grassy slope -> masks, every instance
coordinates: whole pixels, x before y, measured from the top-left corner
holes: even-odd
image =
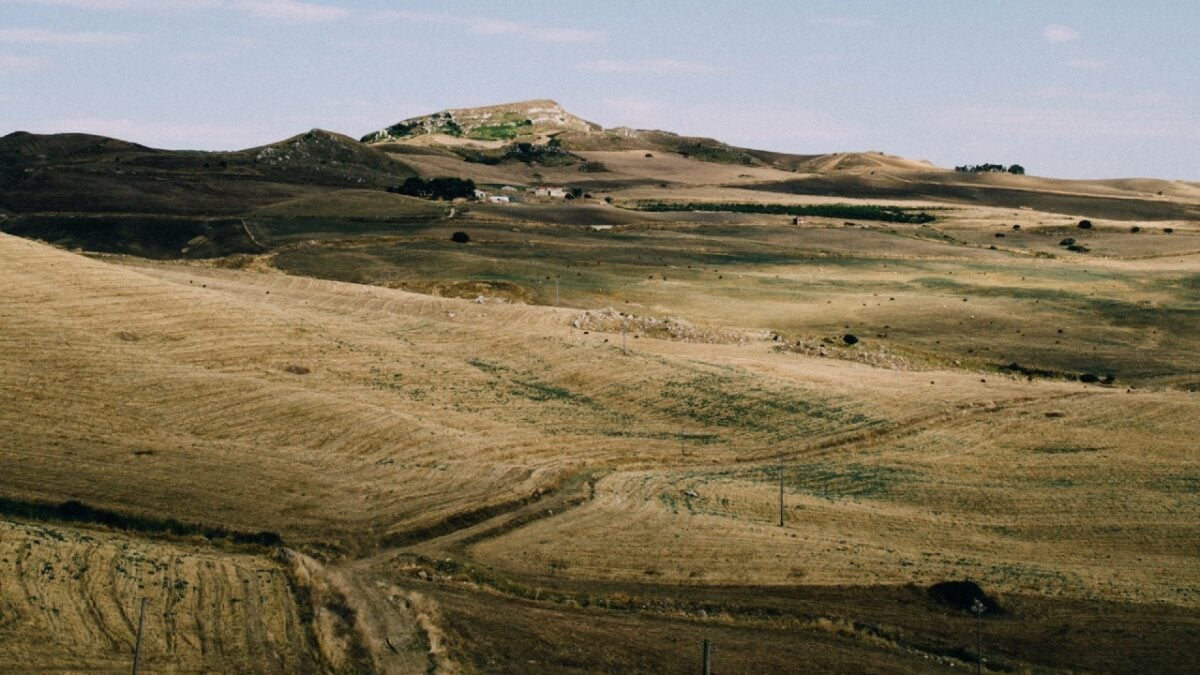
[[[344,191],[366,175],[392,180],[386,157],[364,174],[339,176],[327,161],[354,149],[335,138],[301,136],[278,145],[267,167],[212,166],[215,154],[166,153],[83,138],[43,138],[26,147],[60,159],[5,180],[0,207],[21,213],[82,186],[76,210],[179,209],[199,223],[210,209],[262,209],[250,226],[273,250],[259,262],[314,276],[465,296],[502,295],[544,305],[613,306],[644,316],[679,316],[742,336],[729,345],[657,340],[631,330],[625,356],[618,333],[570,328],[578,310],[437,298],[383,288],[199,266],[83,258],[0,234],[0,418],[3,497],[56,501],[71,498],[122,512],[281,533],[289,544],[343,563],[334,567],[378,668],[413,656],[422,667],[566,670],[591,668],[685,670],[700,635],[716,635],[731,666],[756,664],[763,643],[780,654],[802,653],[831,670],[913,671],[963,657],[970,618],[930,604],[914,585],[969,575],[1015,611],[987,626],[994,662],[1007,667],[1174,670],[1195,645],[1197,465],[1190,448],[1197,403],[1181,389],[1199,389],[1197,233],[1191,225],[1143,222],[1133,235],[1125,206],[1084,233],[1062,214],[971,206],[941,212],[934,226],[854,226],[815,217],[801,229],[776,216],[634,213],[601,204],[473,208],[466,218],[436,223],[422,208],[396,216],[386,193]],[[641,185],[617,197],[673,198],[683,183],[689,200],[747,200],[739,186],[774,170],[611,153],[610,186]],[[1054,379],[1028,382],[993,370],[1007,361],[1064,372],[1114,372],[1133,392]],[[99,555],[95,566],[107,576],[84,592],[42,575],[33,586],[72,598],[123,598],[117,560]],[[776,351],[778,344],[850,332],[864,338],[856,349],[827,347],[841,360]],[[1090,184],[1091,195],[1146,204],[1151,183]],[[775,456],[785,450],[789,527],[776,527]],[[69,536],[46,559],[68,573],[80,550]],[[148,558],[224,557],[163,542]],[[101,642],[86,641],[71,657],[79,664],[105,664]],[[570,183],[573,169],[529,169],[518,178]],[[14,614],[38,626],[49,610],[23,596]],[[480,166],[422,154],[420,171]],[[25,632],[0,639],[0,650],[33,655]],[[255,651],[217,630],[232,663]],[[1067,235],[1087,242],[1092,254],[1069,254],[1056,244]],[[677,173],[664,189],[642,161]],[[577,636],[631,647],[617,651],[579,645]],[[578,226],[603,221],[620,229],[594,233]],[[471,232],[471,245],[448,241],[458,228]],[[1176,194],[1171,209],[1192,209],[1189,195]]]
[[[224,671],[311,671],[318,665],[315,650],[290,587],[289,575],[276,563],[262,556],[219,552],[202,545],[145,541],[111,532],[0,521],[0,619],[6,630],[0,632],[0,663],[34,671],[118,672],[128,669],[132,659],[140,598],[147,599],[141,665],[145,670]]]
[[[1200,585],[1190,558],[1194,541],[1196,465],[1188,446],[1196,403],[1177,391],[1130,394],[1071,383],[1034,382],[946,370],[900,371],[772,352],[768,341],[723,346],[638,339],[627,357],[615,347],[617,336],[570,330],[571,311],[465,302],[277,275],[152,264],[117,267],[0,236],[3,283],[0,390],[11,403],[0,415],[9,439],[0,457],[9,497],[54,499],[67,494],[101,506],[281,532],[287,541],[318,551],[368,552],[381,541],[415,541],[474,520],[444,521],[492,505],[484,521],[583,470],[605,471],[592,501],[572,510],[556,504],[523,527],[503,528],[466,546],[418,543],[417,551],[475,561],[505,583],[574,587],[584,594],[631,592],[634,584],[664,584],[653,592],[680,597],[670,586],[750,586],[727,602],[758,604],[774,585],[920,583],[968,574],[1017,604],[1058,597],[1112,617],[1133,615],[1107,601],[1196,606]],[[438,617],[450,656],[484,669],[489,658],[511,658],[516,642],[482,618],[499,600],[446,598]],[[788,608],[780,621],[800,623],[770,640],[821,648],[831,664],[896,667],[899,653],[852,628],[832,632]],[[567,614],[578,629],[620,640],[656,626],[655,613],[598,616]],[[1018,619],[1002,660],[1007,663],[1052,663],[1043,638]],[[772,457],[782,447],[790,455],[789,528],[774,527]],[[347,577],[419,589],[421,584],[382,559],[347,569]],[[906,645],[954,644],[934,627],[942,612],[908,613]],[[836,610],[846,621],[871,614],[869,593]],[[732,619],[731,645],[763,630],[749,619]],[[1071,658],[1099,658],[1089,639],[1079,640]],[[1161,630],[1188,640],[1178,616]],[[682,422],[691,454],[681,459],[677,436]],[[285,372],[288,365],[305,366],[306,376]]]

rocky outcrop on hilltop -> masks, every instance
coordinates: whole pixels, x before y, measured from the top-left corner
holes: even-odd
[[[569,113],[555,101],[540,99],[474,108],[450,109],[427,115],[410,118],[362,137],[364,143],[388,142],[428,134],[439,134],[481,141],[507,141],[569,131],[589,132],[603,130],[600,126]]]

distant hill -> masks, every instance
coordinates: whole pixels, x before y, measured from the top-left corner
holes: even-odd
[[[626,127],[607,129],[568,112],[554,100],[541,99],[475,108],[451,109],[407,119],[363,137],[363,142],[382,146],[390,152],[401,154],[412,152],[427,153],[436,148],[456,154],[467,160],[482,163],[537,162],[555,166],[583,161],[572,153],[584,151],[638,150],[654,152],[673,152],[702,161],[753,166],[771,166],[778,162],[795,164],[812,158],[738,148],[710,138],[682,136],[668,131],[635,129]]]
[[[84,134],[39,135],[19,131],[0,138],[0,208],[14,213],[44,212],[164,213],[198,215],[237,215],[280,200],[327,189],[359,187],[385,187],[398,184],[415,173],[406,165],[381,151],[339,134],[316,129],[273,144],[234,152],[214,152],[159,150],[115,139]]]
[[[158,257],[208,257],[260,250],[239,218],[267,205],[352,188],[382,189],[399,183],[416,172],[388,154],[339,134],[316,129],[273,144],[234,152],[163,151],[120,140],[85,134],[44,135],[16,132],[0,138],[0,226],[3,231],[84,249]]]

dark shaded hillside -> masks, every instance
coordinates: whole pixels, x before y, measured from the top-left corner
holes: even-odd
[[[338,134],[316,130],[274,144],[235,152],[162,151],[118,140],[83,134],[40,135],[17,132],[0,139],[0,208],[16,213],[54,212],[159,213],[182,215],[237,215],[276,201],[334,188],[390,186],[416,173],[385,153]]]
[[[218,257],[235,253],[258,253],[266,250],[254,241],[240,218],[194,218],[177,216],[117,214],[113,215],[76,214],[72,215],[28,215],[0,222],[0,229],[14,235],[46,241],[63,247],[110,253],[129,254],[158,259]]]
[[[1200,204],[1171,201],[1146,197],[1078,193],[995,184],[987,182],[992,176],[932,173],[908,173],[902,177],[858,173],[811,175],[785,181],[738,186],[765,192],[863,198],[931,200],[954,203],[1011,208],[1028,207],[1040,211],[1118,220],[1200,220]],[[1072,181],[1054,181],[1068,184]]]

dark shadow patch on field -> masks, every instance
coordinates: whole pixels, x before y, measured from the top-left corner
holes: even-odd
[[[108,253],[129,254],[159,259],[219,257],[235,253],[259,253],[265,251],[250,235],[239,218],[197,218],[138,215],[79,215],[65,216],[31,215],[0,221],[3,231],[19,236],[43,240],[63,247]]]
[[[812,176],[785,181],[732,186],[766,192],[860,198],[923,200],[1012,208],[1026,206],[1043,212],[1086,215],[1090,217],[1117,220],[1200,220],[1200,205],[1159,200],[1065,193],[960,182],[942,183],[943,177],[922,177],[917,174],[904,181],[887,182],[852,175]],[[956,177],[956,181],[966,181],[972,178]]]
[[[247,223],[263,245],[274,246],[298,240],[337,240],[361,237],[396,236],[409,236],[426,234],[440,223],[426,219],[414,220],[345,219],[323,218],[257,218]]]

